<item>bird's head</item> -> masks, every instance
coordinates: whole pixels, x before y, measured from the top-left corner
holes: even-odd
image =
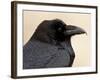
[[[52,23],[50,27],[49,25],[51,31],[47,33],[50,33],[48,35],[56,40],[61,41],[65,41],[66,38],[69,37],[80,34],[82,34],[86,33],[85,30],[84,30],[81,28],[73,25],[69,25],[65,24],[62,20],[56,19],[54,20],[52,20],[51,23]]]
[[[86,33],[83,29],[73,25],[69,25],[65,24],[62,20],[58,19],[53,19],[55,20],[46,20],[41,23],[40,24],[36,30],[33,36],[35,36],[35,38],[37,38],[39,40],[45,41],[49,41],[51,39],[52,40],[61,41],[65,41],[67,37],[70,37],[77,34],[81,34]]]

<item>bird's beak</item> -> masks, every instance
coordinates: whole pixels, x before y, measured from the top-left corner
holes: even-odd
[[[76,26],[71,25],[67,25],[66,29],[65,33],[64,31],[65,36],[71,36],[79,34],[83,34],[86,33],[87,35],[86,31],[81,28],[80,28]]]

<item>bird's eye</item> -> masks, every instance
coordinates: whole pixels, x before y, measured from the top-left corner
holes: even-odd
[[[62,30],[61,26],[59,29],[58,27],[58,31],[61,31]]]

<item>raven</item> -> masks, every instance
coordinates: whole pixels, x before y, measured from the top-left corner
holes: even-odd
[[[73,35],[87,33],[84,30],[78,27],[73,25],[69,25],[65,24],[62,20],[58,19],[54,19],[52,20],[45,20],[41,22],[30,39],[23,47],[23,69],[28,69],[41,68],[45,68],[62,67],[71,67],[73,63],[75,56],[75,54],[71,45],[71,38]]]

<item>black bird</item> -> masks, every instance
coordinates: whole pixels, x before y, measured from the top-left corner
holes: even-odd
[[[39,25],[34,33],[28,42],[24,45],[23,50],[23,69],[29,69],[40,68],[44,68],[61,67],[71,67],[73,63],[75,56],[75,54],[71,45],[71,38],[72,36],[78,34],[82,34],[86,32],[82,29],[78,27],[73,25],[69,25],[65,24],[62,20],[58,19],[54,19],[52,20],[45,20],[41,23]]]

